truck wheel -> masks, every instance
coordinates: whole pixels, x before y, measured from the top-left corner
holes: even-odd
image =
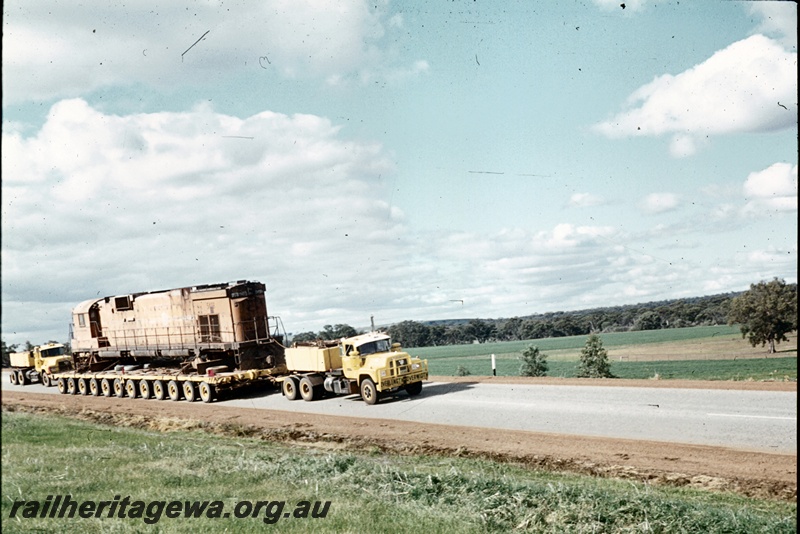
[[[184,381],[182,387],[184,396],[187,402],[191,402],[195,401],[197,396],[197,390],[195,385],[192,381]]]
[[[64,394],[66,394],[67,390],[66,380],[63,378],[59,378],[57,381],[57,386],[59,393]]]
[[[298,397],[298,385],[296,379],[292,377],[288,377],[283,381],[282,388],[283,393],[285,397],[289,400],[296,400]]]
[[[413,397],[419,395],[422,391],[422,381],[409,384],[405,385],[405,390],[409,396]]]
[[[68,394],[73,395],[75,395],[78,391],[76,380],[76,379],[71,377],[67,379],[67,390]]]
[[[167,391],[169,396],[172,401],[178,401],[181,399],[182,391],[180,386],[178,382],[174,380],[170,380],[167,386]]]
[[[308,377],[303,377],[299,383],[299,389],[300,395],[304,401],[311,401],[315,400],[315,389],[313,384]]]
[[[201,382],[199,385],[199,394],[201,399],[204,403],[208,403],[212,402],[214,395],[214,386],[205,382]]]
[[[94,396],[99,396],[100,394],[100,388],[97,379],[93,378],[89,380],[89,392]]]
[[[84,379],[78,379],[77,382],[78,390],[81,395],[88,395],[89,391],[87,383],[88,382]]]
[[[16,370],[12,370],[9,376],[10,383],[13,385],[17,385],[19,381],[19,378]]]
[[[103,396],[108,397],[112,396],[113,392],[113,388],[112,384],[110,380],[105,378],[100,381],[100,388]]]
[[[155,380],[152,385],[153,394],[153,398],[157,400],[164,400],[165,396],[166,396],[166,392],[164,384],[161,380]]]
[[[49,373],[42,373],[41,378],[42,385],[45,387],[50,387],[53,385],[50,377]]]
[[[147,400],[151,398],[152,392],[152,388],[150,383],[147,379],[142,379],[139,383],[139,391],[141,398]]]
[[[371,405],[375,405],[378,401],[378,392],[376,387],[372,379],[368,378],[364,378],[361,383],[360,389],[360,393],[362,398],[366,404]]]
[[[132,380],[127,380],[125,383],[125,391],[128,397],[129,398],[134,399],[137,397],[138,389],[136,381]]]
[[[29,378],[24,371],[20,371],[19,374],[19,383],[24,386],[30,384],[30,380]]]
[[[114,393],[119,399],[125,396],[125,385],[121,378],[116,378],[113,383],[113,387]]]

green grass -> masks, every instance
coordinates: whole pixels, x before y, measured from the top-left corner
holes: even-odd
[[[618,378],[633,379],[648,379],[652,378],[694,380],[757,380],[797,380],[797,357],[770,358],[738,360],[692,360],[636,362],[611,362],[610,368],[613,375]],[[457,376],[458,367],[463,366],[473,376],[488,376],[492,374],[490,358],[463,358],[437,361],[429,361],[429,373],[435,376]],[[574,378],[577,372],[577,361],[548,361],[547,377]],[[496,359],[497,376],[518,376],[521,362],[514,357],[505,357]]]
[[[411,348],[406,348],[409,354],[424,357],[431,361],[455,357],[467,357],[509,354],[519,354],[532,344],[537,346],[544,352],[579,350],[585,345],[587,335],[506,342]],[[605,348],[658,343],[687,341],[722,336],[731,336],[742,337],[737,326],[708,326],[646,331],[608,333],[600,335]]]
[[[2,419],[2,515],[4,532],[244,532],[424,532],[429,533],[470,532],[684,532],[767,533],[796,532],[796,503],[750,499],[735,495],[684,488],[653,487],[639,483],[526,470],[512,465],[470,459],[351,453],[285,446],[244,438],[227,438],[194,431],[158,432],[112,427],[57,417],[5,412]],[[111,500],[116,495],[130,495],[133,500],[221,500],[229,511],[240,500],[284,500],[290,509],[299,501],[331,500],[329,515],[323,519],[280,519],[274,524],[265,524],[261,518],[163,519],[153,526],[133,518],[47,519],[13,519],[9,516],[14,499],[44,501],[47,495],[68,494],[75,500]]]
[[[664,379],[726,380],[797,380],[796,336],[788,345],[778,346],[780,353],[766,357],[766,348],[752,348],[747,341],[742,339],[737,327],[716,326],[602,334],[601,339],[609,355],[612,373],[619,378],[643,379],[656,377]],[[570,378],[575,377],[581,350],[586,342],[587,335],[523,341],[405,349],[411,354],[428,360],[430,375],[456,376],[460,366],[476,377],[492,375],[491,354],[495,355],[497,376],[519,376],[519,356],[528,346],[535,345],[548,357],[548,376]]]

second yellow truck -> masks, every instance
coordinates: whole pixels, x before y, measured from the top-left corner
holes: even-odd
[[[381,397],[404,389],[411,397],[422,392],[422,382],[428,378],[427,360],[422,360],[402,351],[399,343],[392,344],[389,336],[380,332],[371,332],[333,342],[321,342],[294,346],[285,350],[285,363],[290,374],[275,379],[281,383],[283,395],[290,400],[302,399],[311,401],[321,397],[326,393],[345,395],[359,393],[366,404],[375,405]]]

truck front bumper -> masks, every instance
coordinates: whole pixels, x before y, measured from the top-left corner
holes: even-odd
[[[401,387],[405,385],[426,380],[428,379],[428,372],[426,368],[425,370],[415,371],[404,375],[392,377],[382,377],[377,385],[377,389],[381,392]]]

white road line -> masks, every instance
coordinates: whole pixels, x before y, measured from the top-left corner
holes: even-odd
[[[707,416],[730,417],[756,418],[768,419],[785,420],[796,421],[796,417],[772,416],[749,415],[741,414],[728,414],[708,413]]]

